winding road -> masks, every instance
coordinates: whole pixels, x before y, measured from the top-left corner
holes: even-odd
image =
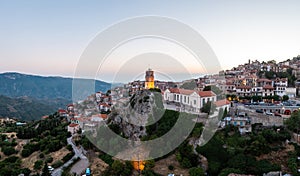
[[[71,145],[75,154],[69,161],[65,163],[60,167],[54,170],[53,171],[51,174],[53,176],[61,176],[63,169],[64,168],[68,167],[71,163],[72,164],[74,159],[79,158],[80,158],[80,162],[79,160],[71,169],[72,174],[73,172],[79,175],[79,174],[87,168],[89,164],[88,158],[84,155],[86,152],[81,145],[78,149],[74,143],[73,144],[72,137],[68,137],[70,138],[67,138],[67,143]]]

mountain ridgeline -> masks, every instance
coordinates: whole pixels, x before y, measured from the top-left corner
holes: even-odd
[[[25,96],[32,97],[38,99],[59,99],[72,100],[72,84],[73,78],[53,77],[46,77],[40,76],[28,75],[17,73],[4,73],[0,75],[0,95],[4,95],[10,97],[20,97]],[[106,91],[111,88],[111,84],[101,81],[95,80],[95,90],[100,91]]]
[[[54,77],[49,77],[30,75],[23,74],[17,73],[2,73],[0,76],[0,117],[12,117],[19,118],[23,120],[31,120],[40,119],[41,116],[51,114],[59,108],[65,108],[65,105],[72,102],[72,88],[73,80],[72,78]],[[111,84],[101,81],[95,80],[95,90],[105,92],[111,88]]]

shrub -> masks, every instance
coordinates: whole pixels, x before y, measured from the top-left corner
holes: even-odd
[[[16,151],[13,147],[9,146],[7,147],[3,147],[2,149],[4,150],[2,150],[5,155],[8,156],[9,156],[16,153]]]
[[[35,170],[38,170],[42,168],[43,162],[42,160],[39,160],[35,162],[34,167]]]
[[[70,160],[75,154],[74,152],[71,152],[69,153],[63,157],[62,161],[66,162]]]
[[[53,169],[54,168],[57,168],[63,165],[63,162],[60,160],[57,161],[52,164]]]
[[[44,161],[47,163],[51,163],[53,160],[53,159],[50,155],[50,157],[46,157],[48,158]]]
[[[174,171],[174,166],[173,165],[169,165],[168,168],[168,169],[172,171],[173,169]]]
[[[70,145],[66,145],[68,146],[66,147],[69,151],[73,151],[72,145],[68,144]]]
[[[198,167],[194,167],[190,169],[189,170],[189,175],[192,176],[204,176],[205,174],[202,168]]]
[[[31,155],[31,151],[28,149],[23,149],[21,153],[22,158],[23,157],[27,157]]]

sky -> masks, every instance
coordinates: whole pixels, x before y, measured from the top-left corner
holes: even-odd
[[[72,77],[76,69],[79,59],[91,41],[102,31],[112,25],[129,18],[147,15],[163,16],[175,19],[192,27],[205,39],[214,52],[218,59],[222,69],[229,69],[240,64],[246,63],[249,59],[262,61],[271,60],[281,61],[300,55],[300,10],[300,1],[283,0],[247,0],[243,1],[233,0],[206,1],[196,0],[192,1],[160,0],[144,1],[146,0],[125,1],[121,0],[97,1],[68,0],[64,1],[53,0],[49,1],[29,0],[10,1],[0,0],[0,72],[18,72],[39,75],[50,75]],[[126,62],[121,64],[120,60],[124,58],[126,54],[122,54],[121,46],[107,67],[99,70],[96,78],[109,82],[124,82],[143,78],[142,70],[151,67],[158,73],[162,73],[161,78],[166,75],[175,80],[187,78],[183,76],[186,72],[193,75],[202,74],[198,66],[188,61],[184,55],[177,60],[169,62],[162,62],[163,67],[147,62],[150,58],[148,53],[139,53],[133,56]],[[148,46],[149,41],[134,41],[127,46],[126,50],[137,51],[139,47]],[[154,52],[152,56],[158,57],[157,62],[168,59],[170,55]],[[163,51],[169,50],[173,54],[172,44],[165,44]],[[175,66],[177,62],[184,66],[182,74],[181,70]],[[178,77],[173,75],[181,75]]]

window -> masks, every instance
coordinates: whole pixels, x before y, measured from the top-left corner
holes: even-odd
[[[196,100],[194,100],[194,105],[196,105]]]

